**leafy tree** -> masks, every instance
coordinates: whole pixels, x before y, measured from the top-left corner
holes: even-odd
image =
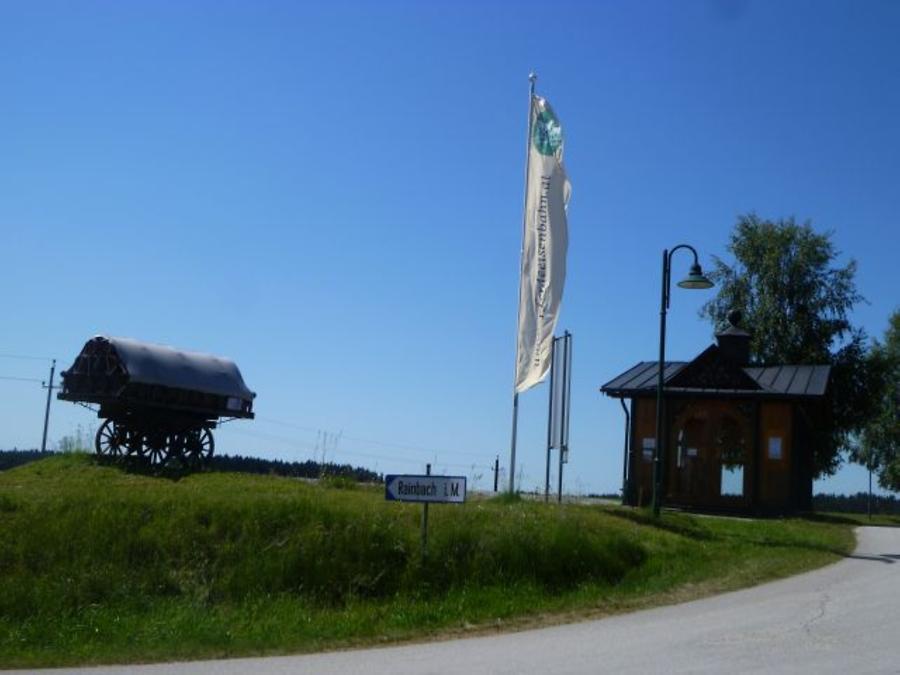
[[[816,233],[809,223],[797,224],[793,218],[774,221],[764,220],[753,213],[739,217],[727,248],[736,260],[732,265],[716,257],[710,277],[717,283],[717,296],[702,307],[701,315],[709,319],[719,328],[724,328],[729,311],[740,310],[751,333],[751,358],[755,364],[831,364],[829,410],[808,412],[813,415],[815,475],[831,474],[839,467],[843,450],[849,450],[851,436],[863,428],[875,407],[874,392],[870,386],[874,378],[872,361],[867,358],[867,339],[864,331],[852,325],[848,316],[855,304],[864,300],[855,287],[856,263],[852,260],[843,266],[836,266],[837,255],[829,233]]]
[[[900,309],[894,311],[889,320],[883,343],[875,343],[870,354],[871,368],[881,376],[880,396],[876,404],[875,413],[863,429],[858,446],[853,456],[854,460],[877,471],[879,485],[886,489],[900,491]]]

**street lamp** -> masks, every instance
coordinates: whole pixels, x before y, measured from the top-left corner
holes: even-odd
[[[664,456],[665,444],[663,398],[665,355],[666,315],[670,302],[671,257],[678,249],[688,249],[693,253],[694,261],[686,278],[678,282],[679,287],[689,289],[707,289],[715,285],[703,274],[698,258],[698,254],[692,246],[685,244],[680,244],[672,249],[663,251],[662,292],[661,297],[659,353],[656,414],[656,435],[654,451],[652,500],[653,499],[653,515],[659,517],[662,495],[662,460]]]

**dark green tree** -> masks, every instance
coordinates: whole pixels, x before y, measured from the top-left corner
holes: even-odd
[[[879,485],[886,489],[900,492],[900,308],[890,316],[883,343],[876,342],[870,353],[871,368],[881,376],[880,397],[877,401],[875,412],[863,429],[853,459],[877,472]]]
[[[874,378],[872,363],[867,357],[867,338],[863,330],[853,326],[849,317],[854,305],[864,300],[855,287],[856,262],[852,260],[842,267],[837,264],[838,253],[831,240],[831,233],[816,233],[809,223],[797,224],[793,218],[773,221],[761,219],[753,213],[739,217],[727,248],[735,260],[730,264],[716,256],[710,276],[717,284],[718,294],[702,308],[701,315],[711,320],[718,329],[727,325],[726,318],[731,309],[742,312],[745,327],[752,333],[751,358],[755,364],[828,364],[832,366],[829,388],[829,410],[820,411],[813,424],[816,435],[814,451],[816,476],[831,474],[839,467],[843,451],[851,449],[851,439],[865,426],[876,404],[869,386]]]

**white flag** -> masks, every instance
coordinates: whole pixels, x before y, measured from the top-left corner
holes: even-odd
[[[541,382],[549,370],[552,341],[561,303],[565,278],[568,241],[566,210],[571,188],[562,163],[563,139],[561,126],[546,99],[532,96],[529,162],[526,192],[525,225],[521,274],[515,392],[522,392]]]

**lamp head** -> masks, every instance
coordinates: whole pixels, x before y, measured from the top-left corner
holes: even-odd
[[[677,283],[678,287],[689,289],[708,289],[714,286],[713,282],[703,274],[701,267],[698,262],[691,266],[689,274],[687,277]]]

